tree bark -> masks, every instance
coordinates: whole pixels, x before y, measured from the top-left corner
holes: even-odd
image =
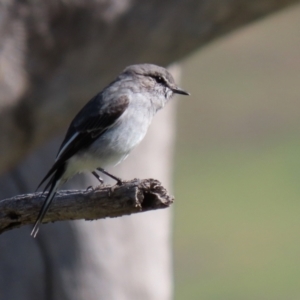
[[[58,192],[52,202],[51,206],[43,220],[44,223],[59,221],[76,220],[82,219],[89,220],[95,220],[108,217],[112,218],[136,213],[165,208],[169,207],[174,201],[173,197],[169,195],[166,190],[159,181],[152,179],[135,179],[124,183],[120,186],[103,185],[98,187],[80,191],[73,190],[71,191],[62,191]],[[0,200],[0,234],[7,230],[18,228],[25,225],[34,224],[40,210],[42,204],[45,199],[44,193],[40,192],[39,193],[20,195],[7,199]]]

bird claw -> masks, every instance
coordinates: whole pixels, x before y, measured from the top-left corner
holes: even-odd
[[[93,186],[89,186],[86,188],[86,192],[93,191],[94,191],[94,190]]]
[[[118,179],[115,186],[121,186],[126,182],[120,179]]]
[[[112,194],[114,191],[116,187],[116,185],[112,186],[111,186],[108,191],[108,197],[111,198]]]
[[[117,181],[115,185],[110,187],[108,191],[108,197],[111,198],[111,196],[114,191],[117,187],[121,186],[126,182],[120,179],[118,180]]]

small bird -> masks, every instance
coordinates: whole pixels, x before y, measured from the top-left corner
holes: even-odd
[[[165,68],[150,64],[139,64],[129,66],[111,83],[95,96],[80,110],[71,123],[58,152],[54,164],[39,185],[38,189],[45,181],[49,180],[44,191],[50,187],[49,191],[43,204],[31,233],[34,238],[37,234],[41,223],[59,187],[74,175],[86,171],[90,171],[102,184],[103,182],[96,170],[101,172],[116,180],[118,185],[123,184],[121,179],[107,172],[104,168],[110,165],[116,165],[126,158],[132,149],[142,141],[153,118],[157,111],[163,108],[168,101],[174,94],[189,95],[189,93],[179,88],[176,84],[173,77]]]

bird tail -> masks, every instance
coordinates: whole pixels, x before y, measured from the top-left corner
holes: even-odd
[[[63,170],[58,169],[52,177],[49,183],[48,185],[47,183],[46,189],[50,184],[50,189],[48,193],[41,209],[31,232],[31,236],[35,238],[39,230],[39,226],[48,210],[51,203],[61,182],[61,177],[63,173]]]

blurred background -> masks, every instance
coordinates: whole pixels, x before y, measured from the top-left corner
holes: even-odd
[[[51,165],[69,122],[85,103],[128,64],[150,62],[165,66],[172,65],[171,71],[182,88],[191,92],[191,96],[176,100],[177,116],[175,121],[176,105],[169,104],[155,119],[145,139],[126,161],[111,172],[123,178],[157,178],[176,196],[174,208],[126,217],[92,222],[82,220],[43,225],[37,239],[30,238],[31,226],[5,232],[0,238],[0,300],[62,299],[67,300],[228,300],[265,300],[300,299],[300,200],[300,9],[299,0],[232,0],[228,1],[198,0],[160,1],[156,0],[24,1],[0,1],[0,199],[33,191]],[[89,176],[80,176],[69,182],[64,188],[80,189],[95,184]],[[176,122],[176,145],[173,144],[174,124]],[[287,5],[298,2],[295,6],[286,9]]]
[[[216,41],[184,61],[182,86],[193,95],[178,101],[178,114],[175,168],[174,247],[175,299],[232,299],[300,299],[300,291],[300,145],[300,5],[274,15]]]

